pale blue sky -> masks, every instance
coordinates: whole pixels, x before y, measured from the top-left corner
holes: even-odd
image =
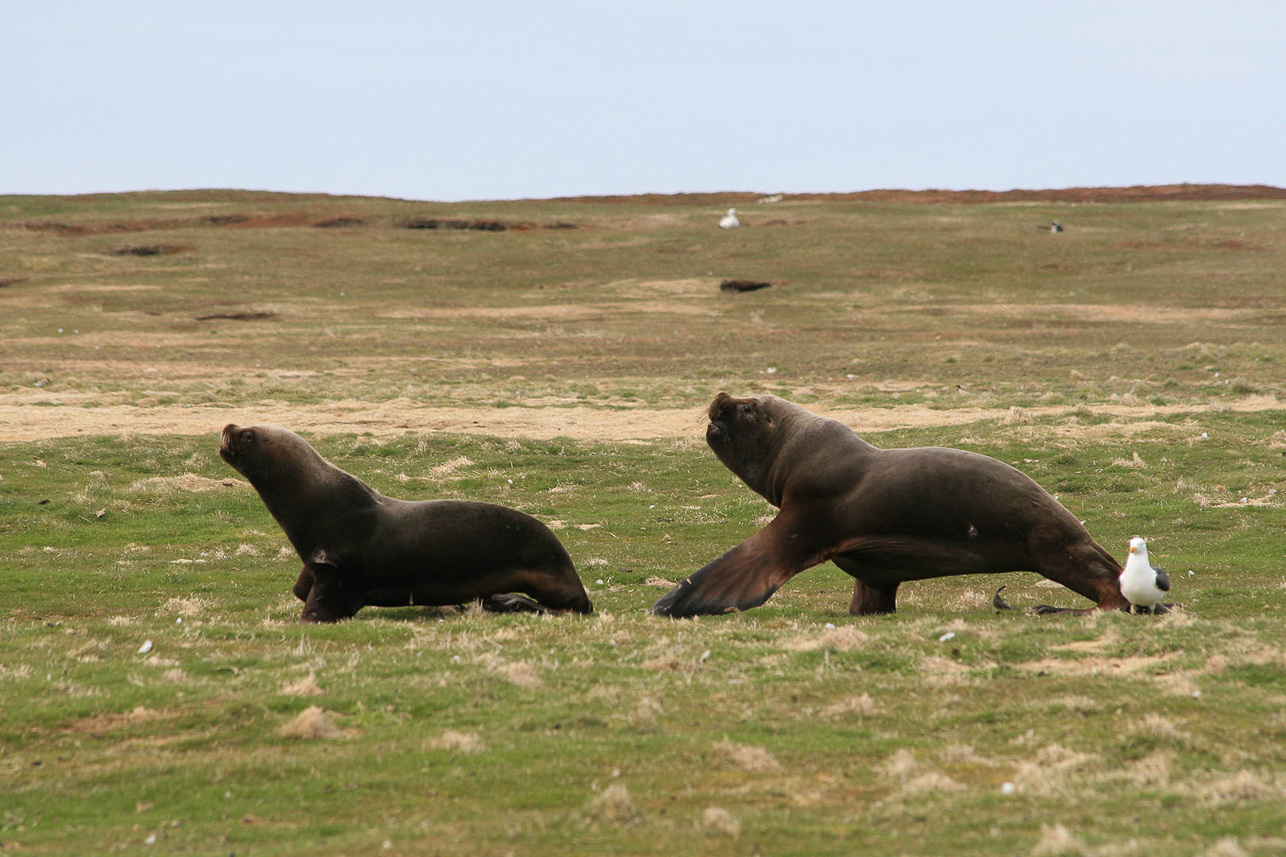
[[[1037,2],[667,2],[663,0],[509,2],[505,0],[434,2],[143,2],[139,0],[0,0],[0,193],[69,193],[209,187],[361,194],[444,200],[716,191],[837,192],[878,188],[1004,189],[1190,182],[1286,185],[1286,2],[1219,2]]]

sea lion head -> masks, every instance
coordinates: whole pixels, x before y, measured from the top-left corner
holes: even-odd
[[[241,427],[231,423],[223,427],[219,452],[221,458],[239,472],[245,474],[246,468],[251,467],[258,456],[258,427]]]
[[[836,462],[860,463],[860,456],[873,449],[843,423],[819,416],[804,408],[772,395],[737,398],[721,391],[708,408],[707,443],[724,465],[770,503],[780,508],[787,493],[793,489],[830,491],[832,486],[824,484],[841,472]],[[842,471],[847,475],[837,478],[851,478],[852,467]]]
[[[261,488],[262,480],[269,474],[279,474],[285,478],[297,477],[304,470],[323,461],[305,440],[290,430],[278,426],[264,425],[245,427],[229,424],[223,428],[219,453],[221,458],[248,479],[257,488]]]
[[[780,429],[783,419],[790,416],[783,406],[794,407],[774,396],[737,398],[720,391],[708,408],[707,444],[726,467],[739,477],[753,490],[775,503],[781,500],[772,496],[769,484],[770,473],[783,439]]]

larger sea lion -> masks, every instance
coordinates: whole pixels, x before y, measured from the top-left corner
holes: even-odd
[[[876,449],[849,428],[774,396],[736,398],[721,392],[708,408],[707,444],[730,470],[781,512],[766,527],[686,579],[653,605],[653,613],[678,617],[746,610],[763,604],[782,584],[801,571],[830,560],[856,580],[849,612],[858,615],[895,612],[898,585],[906,581],[961,574],[1035,571],[1094,601],[1099,609],[1123,609],[1127,604],[1117,585],[1122,566],[1089,535],[1079,520],[1029,477],[1002,462],[980,454],[949,448]]]
[[[362,606],[453,605],[480,599],[491,609],[592,612],[591,602],[565,548],[544,524],[523,512],[495,504],[455,500],[405,501],[383,496],[357,478],[328,463],[298,434],[277,426],[240,427],[230,424],[223,429],[219,455],[249,480],[298,553],[304,565],[293,591],[305,604],[300,619],[311,622],[331,622],[353,616]],[[508,592],[529,594],[534,602]]]

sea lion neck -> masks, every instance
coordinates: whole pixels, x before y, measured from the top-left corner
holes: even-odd
[[[329,462],[305,445],[304,449],[313,455],[305,457],[300,449],[286,461],[286,466],[275,470],[265,468],[259,475],[258,481],[247,475],[274,517],[281,521],[283,516],[304,517],[315,515],[315,511],[307,508],[301,497],[327,496],[327,509],[342,508],[351,513],[376,504],[380,495],[359,478],[344,471]]]
[[[807,482],[808,490],[827,494],[840,492],[858,483],[863,477],[879,450],[864,440],[848,426],[836,420],[820,416],[784,400],[776,399],[773,439],[765,454],[769,462],[763,490],[755,489],[771,503],[780,508],[795,483],[802,478]]]
[[[229,425],[224,432],[224,443],[219,453],[251,483],[274,518],[290,533],[324,534],[327,529],[326,518],[335,513],[349,514],[371,508],[379,502],[379,495],[362,481],[329,463],[301,437],[286,429],[275,426],[256,426],[244,429]],[[302,554],[306,549],[292,539]]]

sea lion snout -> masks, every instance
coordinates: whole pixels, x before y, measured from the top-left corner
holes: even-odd
[[[219,453],[221,458],[230,463],[238,456],[244,452],[247,445],[253,441],[253,431],[230,423],[223,428]]]
[[[234,454],[233,444],[232,440],[238,427],[234,424],[230,423],[224,427],[222,431],[219,452],[221,459],[228,460],[230,455]]]
[[[736,413],[736,402],[727,392],[720,392],[711,403],[707,413],[709,421],[706,432],[708,442],[728,439],[730,432],[730,424]]]

